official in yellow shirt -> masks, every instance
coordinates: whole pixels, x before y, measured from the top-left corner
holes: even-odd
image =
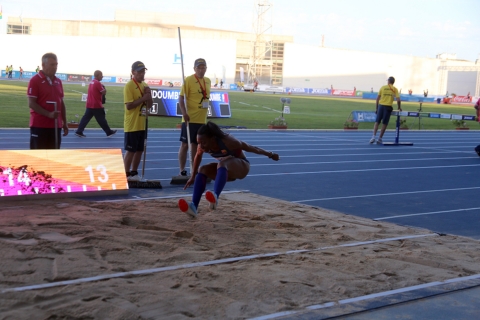
[[[389,122],[391,114],[393,110],[393,102],[395,97],[397,102],[399,112],[402,111],[401,106],[401,101],[399,92],[397,88],[393,86],[395,79],[394,77],[389,77],[387,80],[387,85],[381,87],[378,94],[376,101],[376,116],[377,114],[375,125],[374,124],[373,136],[369,142],[372,144],[376,141],[378,145],[383,143],[382,139]],[[382,126],[380,134],[378,140],[376,140],[376,135],[380,122],[382,122]]]
[[[124,142],[124,147],[125,151],[124,162],[127,179],[129,181],[138,181],[141,179],[138,173],[138,169],[144,149],[145,135],[145,126],[146,120],[145,116],[148,109],[150,109],[153,103],[150,89],[144,81],[145,73],[147,69],[141,61],[136,61],[132,66],[132,79],[124,86],[124,102],[125,106],[124,117],[124,129],[125,133]]]
[[[185,176],[187,175],[185,168],[188,150],[188,143],[186,122],[189,126],[191,154],[193,160],[195,158],[196,152],[198,146],[197,141],[197,133],[199,128],[207,122],[207,117],[209,105],[211,84],[211,80],[205,76],[207,65],[205,59],[200,58],[195,60],[194,65],[194,74],[185,78],[185,80],[182,86],[179,98],[179,106],[183,115],[182,120],[182,125],[180,139],[181,143],[178,155],[180,175]],[[185,104],[186,97],[186,106]]]

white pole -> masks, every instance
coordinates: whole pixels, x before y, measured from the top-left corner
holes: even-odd
[[[186,128],[187,132],[188,152],[188,157],[190,169],[190,174],[194,173],[193,172],[193,162],[191,148],[191,143],[189,126],[189,122],[185,120]],[[182,87],[185,83],[183,56],[181,38],[180,27],[178,27],[179,44],[180,50],[181,65],[182,73]],[[185,88],[184,86],[184,99],[185,111],[188,116],[187,97],[186,86]]]

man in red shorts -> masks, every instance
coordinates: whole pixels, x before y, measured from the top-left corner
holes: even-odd
[[[106,119],[105,110],[102,103],[102,99],[106,93],[106,89],[100,82],[103,78],[103,73],[99,70],[94,71],[94,78],[89,84],[87,100],[86,105],[86,109],[85,113],[80,122],[78,128],[75,133],[75,135],[82,138],[86,137],[83,133],[84,129],[88,124],[90,120],[94,117],[107,136],[108,137],[112,137],[117,131],[110,128]]]
[[[55,75],[57,70],[58,63],[57,56],[53,53],[47,53],[42,56],[42,70],[30,79],[27,92],[30,110],[30,149],[59,149],[61,141],[61,131],[63,127],[63,136],[68,135],[68,127],[66,119],[66,108],[63,100],[64,94],[62,83]],[[55,121],[57,121],[57,130],[55,133]],[[55,102],[57,107],[57,111],[55,111],[55,105],[50,102]]]

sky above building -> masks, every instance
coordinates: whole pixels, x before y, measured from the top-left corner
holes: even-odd
[[[270,10],[273,34],[292,35],[295,43],[319,46],[323,44],[328,47],[435,58],[436,54],[445,53],[456,54],[458,59],[474,61],[480,57],[480,0],[404,0],[387,2],[378,0],[296,0],[269,0],[272,5]],[[116,9],[194,15],[194,26],[246,32],[253,32],[253,24],[255,17],[255,0],[236,1],[230,0],[181,0],[177,1],[157,0],[42,0],[0,0],[4,18],[0,22],[0,31],[5,34],[7,20],[9,16],[17,17],[74,20],[114,20]]]

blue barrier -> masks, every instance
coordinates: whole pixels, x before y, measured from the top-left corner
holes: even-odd
[[[376,113],[373,111],[352,111],[349,117],[350,120],[350,117],[352,121],[357,122],[375,122],[376,120]]]
[[[436,98],[437,97],[426,97],[418,95],[417,95],[400,94],[400,97],[401,101],[410,102],[435,102]],[[363,99],[369,99],[374,100],[377,98],[378,94],[377,92],[372,93],[370,92],[363,92]]]
[[[288,93],[300,93],[318,95],[329,95],[331,94],[331,90],[326,88],[309,88],[291,87],[285,87],[285,92]]]
[[[441,119],[454,120],[476,121],[476,116],[474,115],[449,114],[439,113],[419,112],[403,111],[399,112],[397,111],[393,111],[391,116],[396,116],[398,115],[406,117],[411,117],[432,118]]]
[[[429,118],[442,119],[453,120],[476,121],[476,116],[474,115],[446,114],[442,113],[419,112],[403,111],[399,112],[397,111],[393,111],[392,116],[414,117]],[[354,122],[376,122],[376,113],[373,111],[352,111],[347,120],[350,120]]]

